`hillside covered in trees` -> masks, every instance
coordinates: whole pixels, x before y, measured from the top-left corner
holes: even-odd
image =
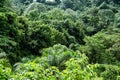
[[[120,80],[120,0],[0,0],[0,80]]]

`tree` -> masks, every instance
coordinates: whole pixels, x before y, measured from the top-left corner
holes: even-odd
[[[114,45],[117,44],[118,44],[119,38],[120,36],[119,35],[114,33],[115,34],[110,35],[112,34],[108,34],[104,32],[105,33],[101,32],[98,32],[98,33],[90,37],[90,36],[85,37],[85,44],[86,46],[81,47],[80,51],[81,50],[83,53],[87,53],[86,54],[89,58],[90,63],[102,63],[113,64],[117,64],[113,62],[115,62],[119,60],[117,56],[118,56],[120,55],[116,53],[119,53],[118,47],[114,48],[116,47],[113,48]]]

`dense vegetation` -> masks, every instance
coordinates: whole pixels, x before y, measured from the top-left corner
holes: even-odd
[[[35,0],[37,1],[29,0],[0,0],[0,80],[120,80],[120,0]]]

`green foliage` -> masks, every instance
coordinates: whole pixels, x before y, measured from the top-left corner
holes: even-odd
[[[22,59],[23,63],[17,63],[14,65],[15,69],[13,73],[6,78],[7,79],[19,79],[17,80],[26,79],[44,79],[48,80],[65,79],[70,79],[77,80],[75,79],[86,80],[95,80],[97,79],[102,80],[111,79],[113,80],[117,78],[118,75],[119,77],[119,67],[115,66],[107,65],[107,66],[102,65],[96,66],[98,65],[89,65],[88,60],[88,59],[84,54],[80,54],[73,51],[69,49],[64,46],[60,45],[56,45],[54,46],[43,50],[43,54],[41,58],[38,57],[34,59],[34,57],[26,58]],[[52,60],[52,64],[53,63],[57,62],[60,64],[52,66],[53,64],[51,66],[51,59],[54,58],[54,60]],[[67,58],[69,57],[66,57],[67,54],[71,56],[73,58],[69,59]],[[62,59],[62,65],[64,65],[64,67],[63,69],[60,62]],[[62,72],[61,69],[59,70],[58,66],[60,66],[60,68],[62,68]],[[114,75],[109,78],[108,74],[110,75]],[[56,66],[58,67],[54,67],[55,66]],[[105,71],[104,69],[105,66]],[[113,74],[112,72],[113,70]],[[116,72],[117,70],[117,74]],[[5,79],[4,77],[3,79]]]
[[[0,35],[8,36],[12,37],[16,37],[17,39],[18,33],[18,29],[17,22],[17,18],[16,20],[17,15],[15,13],[11,12],[5,13],[1,12],[0,15],[0,22],[1,20],[0,25],[1,25],[0,30],[1,30]]]
[[[47,11],[47,8],[49,7],[43,4],[40,3],[33,3],[29,5],[28,8],[26,8],[26,10],[24,11],[24,14],[27,14],[28,16],[31,15],[31,12],[30,11],[34,10],[33,11],[36,10],[36,12],[41,13],[41,12],[44,12]],[[34,14],[38,15],[35,12]],[[30,13],[29,12],[30,12]],[[28,13],[29,13],[29,14]]]
[[[0,3],[0,7],[3,7],[6,2],[6,0],[1,0]]]
[[[63,73],[65,77],[63,78],[66,79],[71,80],[69,79],[78,80],[92,80],[90,79],[94,80],[96,78],[97,80],[97,74],[93,71],[92,66],[91,68],[88,64],[87,66],[88,62],[87,57],[84,56],[86,55],[82,55],[82,58],[74,59],[73,58],[66,62],[66,66],[67,66],[65,70],[63,70]]]
[[[12,9],[12,5],[10,4],[12,4],[12,0],[1,0],[0,3],[0,11],[2,9],[6,10],[3,8],[7,8],[5,9],[9,8],[9,11],[11,7]]]
[[[76,12],[70,9],[65,10],[65,11],[58,8],[55,8],[55,9],[48,11],[50,12],[46,12],[39,14],[40,13],[36,10],[32,11],[27,15],[26,16],[31,20],[35,20],[34,23],[37,23],[38,25],[42,24],[44,25],[45,24],[50,25],[50,27],[51,27],[56,30],[56,29],[60,32],[64,33],[64,35],[66,38],[68,42],[67,41],[67,46],[69,46],[69,44],[74,43],[76,43],[77,42],[82,44],[83,42],[82,38],[83,40],[85,34],[83,33],[85,33],[84,29],[83,25],[84,26],[81,21],[79,21],[77,16],[75,15],[78,15]],[[39,20],[39,24],[38,24],[38,20]],[[31,26],[33,26],[32,24]],[[79,38],[80,36],[81,38]],[[40,17],[37,17],[38,16]]]
[[[16,47],[17,43],[16,42],[11,40],[9,37],[3,36],[0,35],[0,48],[2,48],[4,52],[5,51],[7,53],[11,52],[12,51],[14,50],[14,47]],[[12,50],[12,49],[13,49],[13,50]]]
[[[112,0],[114,3],[119,4],[119,0]]]
[[[38,53],[41,48],[50,47],[48,46],[53,46],[55,44],[59,43],[64,44],[66,40],[64,34],[53,28],[47,25],[43,24],[41,26],[38,22],[38,25],[34,24],[36,25],[34,28],[30,29],[28,36],[29,36],[29,40],[28,43],[31,47],[31,49],[32,49],[36,52],[34,53]]]
[[[10,63],[5,59],[0,59],[0,78],[1,80],[5,80],[9,78],[11,74],[12,71]]]
[[[81,55],[77,52],[75,52],[70,49],[69,49],[66,47],[62,45],[58,44],[59,45],[54,45],[54,46],[49,48],[43,49],[43,51],[42,55],[47,57],[50,65],[52,66],[56,66],[60,69],[64,68],[64,63],[68,60],[73,57],[78,57]]]
[[[52,0],[54,1],[46,0],[38,0],[32,3],[33,0],[1,0],[0,3],[0,80],[58,80],[119,80],[120,78],[120,23],[119,0],[62,0],[60,4],[60,0]],[[15,3],[12,6],[11,3]]]
[[[95,36],[89,37],[89,36],[84,39],[86,43],[86,46],[80,48],[82,49],[80,49],[81,51],[86,53],[90,60],[90,62],[97,63],[95,62],[100,63],[113,63],[118,60],[120,60],[116,57],[120,55],[116,53],[119,53],[119,51],[120,50],[117,50],[118,52],[114,52],[114,50],[115,50],[119,48],[120,47],[116,47],[115,49],[114,45],[117,44],[119,45],[119,41],[118,43],[120,37],[117,33],[115,34],[116,33],[109,35],[111,34],[103,33],[100,32],[94,35]],[[113,52],[112,53],[112,49],[114,49]]]
[[[34,58],[36,59],[28,60],[26,61],[24,57],[25,63],[17,63],[13,66],[15,66],[15,70],[14,70],[15,72],[11,75],[10,79],[19,79],[17,80],[24,79],[37,79],[54,80],[59,79],[61,80],[66,79],[70,80],[69,79],[77,80],[76,79],[84,80],[88,79],[89,80],[96,78],[98,78],[96,73],[94,72],[93,71],[92,66],[91,68],[88,64],[88,60],[87,56],[83,55],[85,54],[80,54],[73,51],[64,46],[59,44],[49,48],[43,50],[43,54],[41,58],[40,57]],[[52,62],[50,62],[51,60],[50,57],[55,57],[56,60],[52,61],[53,62],[55,63],[57,61],[59,63],[56,63],[58,65],[52,64],[53,65],[49,64]],[[62,70],[62,72],[59,68],[63,67],[61,66],[60,66],[62,62],[62,65],[63,63],[64,67]],[[68,55],[66,54],[71,55],[71,59],[67,59],[69,58],[64,56]],[[60,63],[59,61],[61,60],[63,61]],[[54,55],[55,54],[57,55]]]
[[[87,12],[83,15],[82,20],[86,27],[85,29],[86,31],[85,32],[86,34],[91,36],[92,35],[96,34],[98,32],[107,28],[111,26],[113,26],[114,23],[113,23],[115,19],[115,14],[112,9],[101,9],[97,7],[93,7],[89,9],[88,12]]]
[[[61,6],[66,9],[69,8],[73,9],[74,10],[82,10],[86,7],[84,6],[88,6],[90,3],[89,2],[91,1],[87,0],[83,0],[85,1],[79,0],[62,0],[61,2]]]
[[[97,74],[101,77],[103,77],[103,80],[117,80],[117,78],[120,74],[120,67],[118,66],[109,65],[101,64],[102,65],[98,64],[93,65],[94,68],[93,68],[96,73],[97,71]],[[119,80],[119,79],[118,78],[118,80]]]
[[[13,0],[17,3],[18,2],[25,4],[31,3],[33,0]]]
[[[25,64],[19,63],[15,70],[16,73],[12,76],[12,79],[20,79],[18,80],[25,79],[40,79],[44,77],[44,73],[42,72],[44,72],[44,68],[39,64],[37,64],[33,62],[29,62]],[[17,64],[16,63],[16,65],[17,65]]]

